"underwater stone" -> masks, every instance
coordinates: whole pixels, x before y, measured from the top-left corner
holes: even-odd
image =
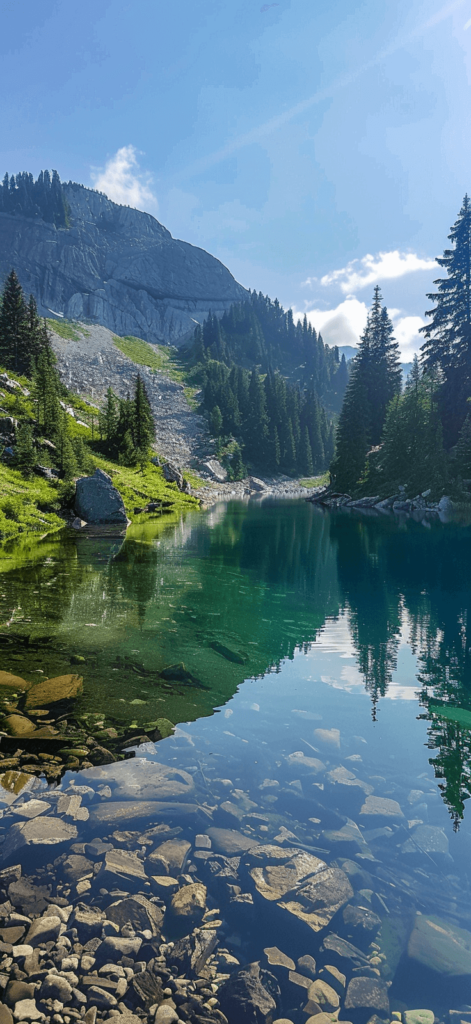
[[[47,680],[33,685],[28,693],[26,701],[26,708],[33,708],[51,704],[66,699],[73,699],[81,693],[83,688],[83,678],[75,674],[69,674]]]
[[[440,975],[453,977],[471,975],[471,934],[468,930],[459,928],[439,917],[417,914],[412,932],[409,941],[407,950],[409,959],[423,965],[432,971]]]

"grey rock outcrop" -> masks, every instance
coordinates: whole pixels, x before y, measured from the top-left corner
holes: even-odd
[[[194,330],[195,323],[202,322],[210,310],[222,314],[232,302],[241,300],[248,295],[222,263],[205,251],[182,241],[173,239],[169,231],[150,215],[112,202],[105,195],[69,182],[63,186],[70,213],[70,228],[58,229],[52,224],[18,215],[0,213],[0,279],[4,279],[14,265],[23,288],[36,296],[40,314],[49,316],[51,310],[70,319],[89,320],[103,325],[120,335],[135,335],[151,342],[178,344]]]
[[[113,485],[110,477],[98,468],[92,476],[79,478],[76,484],[75,509],[77,516],[91,524],[127,524],[127,517],[121,495]]]

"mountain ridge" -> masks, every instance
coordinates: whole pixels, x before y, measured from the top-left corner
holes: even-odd
[[[11,212],[7,203],[0,202],[0,276],[4,279],[14,266],[24,290],[35,295],[41,315],[59,314],[68,319],[100,323],[119,335],[136,335],[152,343],[180,345],[189,338],[197,323],[202,323],[210,311],[220,315],[248,294],[223,264],[205,250],[173,237],[169,231],[150,214],[114,203],[103,194],[75,183],[60,183],[68,214],[68,226],[58,226],[35,211],[33,216],[23,215],[21,207],[22,191],[4,180],[8,198],[18,193],[18,202]]]

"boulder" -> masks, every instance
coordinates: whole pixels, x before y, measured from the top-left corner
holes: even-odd
[[[409,961],[416,965],[421,965],[442,978],[449,977],[453,978],[463,976],[471,980],[471,932],[466,929],[462,929],[439,917],[417,914],[410,937],[407,950]]]
[[[263,481],[256,477],[250,476],[248,482],[251,490],[257,492],[262,492],[267,490],[267,485]]]
[[[184,840],[170,839],[158,846],[148,857],[148,863],[151,867],[152,873],[172,875],[181,872],[187,855],[191,848],[191,844]]]
[[[237,831],[215,827],[211,827],[207,829],[207,834],[211,840],[214,851],[229,856],[236,856],[255,846],[259,845],[258,841],[250,838]]]
[[[180,976],[191,972],[196,976],[201,972],[217,943],[217,930],[195,928],[191,934],[182,938],[176,942],[167,957],[167,962],[170,967],[178,967]]]
[[[54,915],[50,915],[35,919],[27,933],[25,941],[27,945],[34,947],[58,938],[60,931],[62,922],[60,918]]]
[[[184,478],[180,469],[168,461],[162,468],[163,475],[166,481],[176,483],[179,490],[182,491],[184,486]]]
[[[76,515],[87,522],[93,524],[127,524],[127,518],[122,497],[119,492],[113,485],[110,477],[100,469],[96,469],[93,476],[79,478],[76,483],[75,508]]]
[[[62,700],[67,700],[75,698],[82,693],[83,687],[83,678],[76,674],[67,674],[65,675],[45,680],[31,686],[28,692],[26,700],[25,708],[38,708],[52,704]]]
[[[308,853],[299,851],[283,864],[267,864],[262,867],[255,867],[251,869],[250,874],[259,895],[270,901],[277,901],[290,892],[302,881],[326,866],[322,860]]]
[[[201,883],[198,882],[183,886],[173,895],[167,907],[165,918],[165,931],[173,938],[178,938],[187,935],[201,924],[206,908],[206,898],[207,892],[206,887]]]
[[[212,459],[204,463],[204,467],[210,474],[213,479],[217,482],[222,483],[227,480],[227,472],[218,460]]]
[[[101,935],[105,914],[101,909],[94,907],[90,907],[84,904],[79,903],[74,910],[70,920],[70,928],[76,928],[81,943],[84,944],[90,940]]]
[[[95,952],[95,957],[100,964],[114,963],[121,960],[123,956],[135,958],[139,952],[143,940],[139,937],[130,938],[114,936],[107,936],[98,947]]]
[[[349,880],[343,869],[326,866],[297,888],[293,899],[279,902],[278,906],[308,926],[311,931],[317,932],[327,926],[340,908],[353,897],[353,890]]]
[[[358,1021],[361,1024],[369,1019],[372,1014],[378,1014],[379,1018],[389,1015],[390,1006],[387,987],[382,980],[359,976],[351,979],[347,989],[344,1006],[344,1011],[354,1024]]]
[[[140,888],[143,882],[147,881],[147,877],[142,860],[134,853],[119,849],[113,849],[105,854],[104,860],[100,869],[96,876],[96,881],[99,888],[103,887],[112,889],[116,887],[126,886],[127,891]]]
[[[28,690],[32,685],[31,683],[7,671],[0,671],[0,687],[7,687],[15,690],[22,691]]]
[[[131,924],[136,932],[147,930],[151,931],[154,937],[159,936],[162,927],[163,913],[159,907],[149,901],[145,896],[139,894],[128,898],[120,900],[107,907],[106,912],[106,919],[115,923],[121,928],[126,924]]]
[[[218,996],[220,1008],[229,1021],[236,1021],[240,1024],[265,1024],[273,1019],[279,998],[279,990],[275,977],[261,968],[259,962],[253,962],[236,971],[218,988]]]
[[[48,999],[57,1000],[64,1004],[70,1002],[73,996],[72,987],[68,980],[64,977],[54,974],[47,975],[42,984],[40,994],[42,1000]]]

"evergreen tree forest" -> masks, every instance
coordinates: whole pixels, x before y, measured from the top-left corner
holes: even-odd
[[[326,407],[335,412],[340,411],[348,377],[348,371],[344,357],[339,361],[338,349],[327,346],[304,316],[303,322],[295,322],[291,308],[286,312],[276,299],[272,301],[261,293],[252,291],[244,302],[232,304],[230,309],[220,319],[210,313],[203,325],[196,328],[189,356],[194,363],[204,363],[212,359],[230,367],[237,365],[250,370],[256,366],[261,374],[278,371],[295,385],[313,390]]]
[[[269,372],[263,376],[255,369],[249,371],[239,366],[228,367],[224,362],[208,359],[200,369],[204,397],[201,405],[207,414],[211,431],[218,441],[221,448],[228,447],[228,469],[233,479],[240,479],[246,474],[246,465],[275,473],[280,472],[307,477],[324,472],[333,454],[334,438],[334,427],[327,419],[325,411],[313,389],[301,390],[287,382],[279,372]]]
[[[13,215],[20,215],[31,218],[39,218],[60,228],[69,228],[69,216],[67,204],[58,172],[45,170],[40,172],[36,181],[31,173],[23,172],[10,176],[6,173],[0,186],[0,213],[5,213]]]
[[[435,281],[436,291],[427,295],[435,306],[425,313],[431,322],[420,329],[426,338],[402,391],[398,350],[387,311],[377,287],[365,330],[352,366],[338,425],[335,456],[331,465],[331,482],[336,490],[359,496],[363,494],[384,496],[403,491],[409,498],[428,490],[436,499],[446,492],[469,502],[471,481],[471,203],[466,195],[462,207],[449,235],[451,245],[437,261],[447,274]]]

